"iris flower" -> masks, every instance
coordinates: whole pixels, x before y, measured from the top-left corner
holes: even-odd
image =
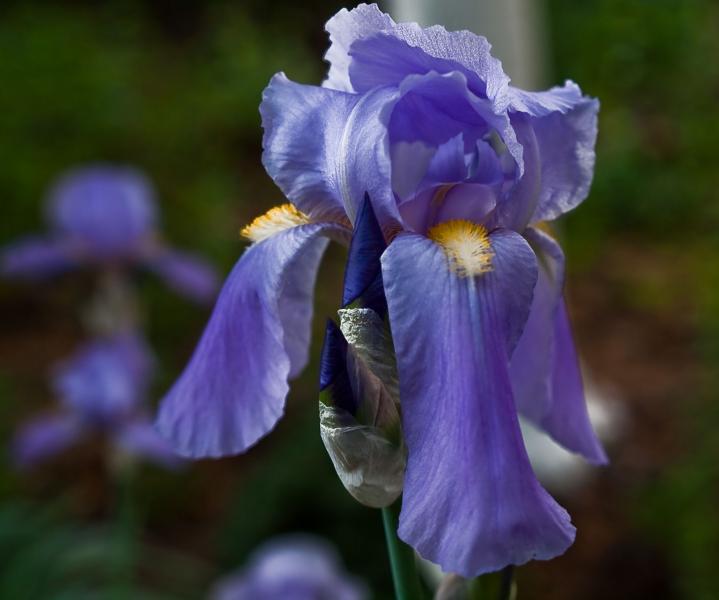
[[[0,252],[0,271],[3,275],[36,279],[50,277],[79,267],[113,268],[128,266],[141,266],[157,274],[174,290],[196,301],[205,302],[214,298],[218,284],[215,272],[207,263],[187,253],[173,249],[164,243],[160,236],[158,226],[158,213],[151,184],[140,172],[133,169],[106,165],[95,165],[71,171],[60,179],[49,194],[46,214],[50,230],[48,235],[30,237],[11,244]]]
[[[21,427],[13,442],[12,453],[15,464],[22,468],[31,467],[60,453],[94,434],[104,436],[114,451],[124,454],[143,458],[166,467],[176,467],[182,462],[163,438],[155,431],[150,418],[142,406],[153,368],[151,355],[143,340],[135,335],[123,334],[107,339],[100,339],[84,345],[75,355],[59,366],[53,378],[53,388],[61,403],[62,410],[36,417]]]
[[[290,202],[256,219],[243,232],[253,242],[231,272],[193,358],[160,407],[158,426],[182,454],[196,458],[242,453],[268,433],[282,415],[289,382],[307,364],[313,291],[318,265],[330,238],[347,244],[366,194],[387,245],[379,262],[399,377],[402,431],[408,452],[398,536],[445,570],[471,577],[506,566],[561,555],[574,540],[575,530],[566,511],[543,489],[532,472],[519,427],[518,411],[547,432],[560,444],[596,464],[607,460],[588,418],[577,359],[563,299],[564,257],[558,244],[542,225],[577,206],[587,196],[593,174],[598,105],[572,82],[538,93],[513,88],[483,36],[394,21],[374,5],[361,5],[352,11],[342,10],[328,22],[330,72],[321,87],[295,83],[278,73],[266,88],[260,108],[264,130],[263,165]],[[360,254],[352,270],[377,269],[373,261],[363,262]]]
[[[331,598],[335,600],[361,600],[368,597],[364,586],[360,581],[344,572],[334,549],[321,539],[303,535],[286,535],[265,543],[254,552],[245,568],[226,577],[217,584],[210,597],[214,600],[319,600]]]

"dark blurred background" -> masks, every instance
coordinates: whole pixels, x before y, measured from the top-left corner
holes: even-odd
[[[570,78],[602,102],[595,182],[588,200],[560,224],[569,264],[568,294],[579,348],[590,378],[620,406],[622,427],[608,447],[613,464],[595,473],[579,490],[557,494],[579,528],[577,542],[564,557],[518,569],[520,599],[680,598],[708,600],[719,597],[719,318],[719,60],[719,4],[711,0],[548,0],[544,9],[547,67],[551,84]],[[283,69],[291,79],[317,84],[324,76],[325,20],[346,4],[327,0],[207,2],[136,1],[35,3],[5,0],[0,7],[0,245],[43,227],[42,204],[48,184],[67,167],[99,160],[133,164],[145,170],[157,187],[167,239],[206,256],[225,274],[243,249],[239,228],[283,199],[261,167],[260,94],[272,74]],[[214,577],[239,566],[262,539],[287,531],[311,531],[329,538],[338,548],[349,571],[364,577],[379,598],[389,598],[390,582],[379,514],[354,503],[338,482],[318,435],[316,381],[322,323],[338,306],[344,252],[337,246],[322,268],[317,294],[313,364],[292,387],[286,420],[245,457],[199,463],[179,475],[144,466],[134,489],[143,527],[137,551],[135,598],[201,598]],[[79,598],[109,577],[105,542],[112,537],[113,493],[95,447],[79,448],[28,474],[16,474],[5,460],[0,463],[0,598]],[[9,440],[18,423],[54,402],[46,378],[53,364],[70,353],[83,338],[78,311],[93,285],[90,275],[79,274],[39,285],[0,281],[0,440]],[[173,295],[149,276],[138,280],[148,338],[160,358],[154,398],[159,399],[184,365],[210,313]]]

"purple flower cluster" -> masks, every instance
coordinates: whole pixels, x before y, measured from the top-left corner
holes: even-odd
[[[153,361],[148,348],[141,338],[131,335],[118,335],[112,338],[92,342],[85,345],[73,356],[58,367],[53,378],[53,387],[63,410],[38,416],[24,425],[18,432],[13,443],[12,452],[15,463],[20,467],[30,467],[59,453],[93,435],[102,435],[108,440],[113,451],[144,458],[166,467],[178,467],[182,461],[156,432],[149,415],[142,407],[153,368]]]
[[[3,275],[39,279],[83,267],[108,268],[141,266],[159,275],[169,287],[196,301],[207,302],[214,298],[218,285],[217,275],[211,267],[201,259],[170,247],[162,241],[158,228],[158,213],[151,184],[141,173],[133,169],[106,165],[97,165],[71,171],[59,180],[49,194],[46,213],[50,231],[46,236],[34,236],[19,241],[4,249],[0,255],[0,271]]]
[[[278,73],[266,88],[260,109],[265,131],[263,165],[290,201],[255,220],[244,232],[252,242],[228,278],[211,319],[189,365],[162,403],[158,424],[180,453],[194,458],[242,453],[269,432],[283,414],[289,383],[307,364],[314,281],[329,238],[345,244],[364,233],[357,228],[365,196],[381,233],[382,251],[352,252],[344,291],[352,301],[379,284],[387,311],[397,363],[402,430],[407,453],[399,536],[446,571],[471,577],[506,566],[561,555],[574,540],[575,530],[566,511],[541,487],[530,466],[518,422],[520,412],[566,448],[599,465],[607,460],[590,424],[563,297],[564,257],[556,240],[542,226],[578,205],[587,196],[593,174],[598,102],[583,95],[573,82],[540,93],[513,88],[485,39],[469,32],[395,22],[374,5],[361,5],[352,11],[342,10],[328,22],[330,74],[321,87],[297,84]]]
[[[35,279],[55,276],[73,269],[86,267],[98,271],[105,286],[93,304],[92,341],[85,344],[74,356],[59,367],[53,379],[54,390],[62,405],[62,411],[37,417],[21,428],[13,443],[13,456],[17,465],[27,467],[52,456],[92,434],[104,435],[114,451],[142,457],[168,467],[178,466],[182,461],[155,431],[149,416],[142,408],[154,368],[149,349],[140,335],[128,270],[136,266],[142,266],[158,274],[170,287],[196,301],[206,302],[214,298],[218,284],[215,270],[201,259],[173,249],[161,240],[158,225],[158,212],[150,182],[135,169],[98,165],[74,170],[62,177],[49,194],[47,205],[48,234],[19,241],[3,249],[0,255],[0,271],[3,275]]]

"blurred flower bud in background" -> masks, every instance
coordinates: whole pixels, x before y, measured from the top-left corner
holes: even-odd
[[[322,539],[307,535],[294,534],[275,538],[260,546],[253,554],[245,567],[219,581],[210,594],[210,600],[366,600],[369,596],[363,582],[345,572],[336,551]]]

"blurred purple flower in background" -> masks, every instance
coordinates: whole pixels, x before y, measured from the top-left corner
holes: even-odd
[[[289,380],[307,364],[313,289],[319,262],[330,238],[347,243],[366,194],[388,247],[380,257],[359,252],[347,272],[381,273],[399,374],[402,428],[408,452],[399,536],[446,571],[471,577],[509,565],[558,556],[573,542],[575,531],[565,510],[543,489],[532,472],[518,422],[518,410],[565,447],[600,465],[607,459],[588,418],[578,364],[563,299],[564,258],[557,242],[538,227],[575,207],[587,196],[593,173],[598,101],[584,96],[573,82],[537,94],[513,88],[483,36],[396,23],[374,5],[361,5],[352,11],[342,10],[326,24],[332,44],[326,56],[331,68],[322,87],[294,84],[281,73],[271,80],[260,108],[265,129],[263,165],[292,203],[274,208],[243,231],[252,242],[228,278],[213,315],[188,367],[163,402],[157,424],[182,454],[194,457],[232,455],[246,450],[272,429],[283,413]],[[373,286],[377,277],[357,279]]]
[[[332,547],[321,539],[305,535],[286,535],[265,543],[253,554],[245,568],[221,580],[215,587],[210,596],[211,600],[361,600],[369,597],[362,582],[344,572],[338,556]]]
[[[70,359],[59,365],[53,379],[53,388],[62,406],[61,411],[36,417],[21,428],[14,439],[12,453],[15,464],[20,467],[30,467],[63,451],[93,434],[105,435],[112,448],[120,453],[143,458],[166,467],[178,467],[182,461],[155,431],[149,416],[143,409],[143,405],[153,369],[153,360],[149,350],[139,336],[125,334],[106,339],[99,339],[85,345]]]
[[[77,169],[65,174],[52,189],[48,198],[46,214],[50,232],[45,236],[35,236],[18,241],[4,249],[0,258],[0,268],[3,275],[33,278],[44,278],[82,267],[112,268],[142,266],[156,273],[174,290],[196,301],[205,302],[213,299],[218,286],[217,274],[210,265],[197,257],[169,247],[160,238],[158,212],[151,183],[136,169],[106,165],[96,165]]]

